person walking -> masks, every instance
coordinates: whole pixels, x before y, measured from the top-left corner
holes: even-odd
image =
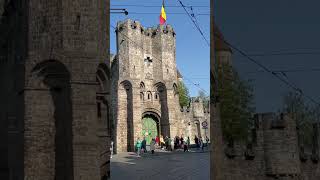
[[[113,141],[111,141],[110,151],[111,153],[110,158],[112,158],[113,154]]]
[[[169,151],[168,150],[168,136],[166,136],[164,140],[165,144],[165,150]]]
[[[182,135],[181,134],[180,140],[181,144],[181,148],[184,148],[184,140]]]
[[[199,138],[201,150],[204,151],[204,143],[202,137],[200,136]]]
[[[178,136],[176,136],[174,141],[174,143],[175,141],[174,146],[175,144],[174,149],[177,149],[179,144],[179,140]]]
[[[156,143],[154,138],[152,138],[150,145],[150,149],[152,154],[154,154],[155,146]]]
[[[208,148],[209,139],[207,135],[206,138],[206,147]]]
[[[168,137],[167,141],[168,145],[167,149],[168,147],[168,151],[172,151],[171,141],[172,141],[170,137]]]
[[[160,143],[161,149],[165,149],[163,148],[164,144],[164,140],[162,134],[160,137]]]
[[[159,136],[156,136],[156,137],[155,141],[158,146],[160,146],[160,141]]]
[[[144,153],[146,153],[147,152],[146,147],[146,138],[144,137],[141,144],[141,148]]]
[[[141,147],[142,143],[139,137],[138,138],[136,143],[137,153],[137,157],[141,157],[140,156]]]
[[[195,134],[195,136],[194,140],[197,148],[199,148],[199,140],[197,136]]]
[[[188,135],[187,140],[187,149],[189,152],[190,144],[190,139]]]

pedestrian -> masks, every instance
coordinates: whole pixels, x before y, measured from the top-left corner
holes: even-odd
[[[188,135],[187,140],[187,148],[189,152],[190,143],[190,139]]]
[[[147,152],[146,147],[146,138],[144,137],[141,144],[141,148],[144,153],[146,153]]]
[[[170,137],[169,136],[167,142],[168,140],[168,151],[172,151],[171,141],[172,143],[172,141]]]
[[[137,157],[141,157],[140,156],[141,147],[142,143],[139,137],[138,138],[136,143],[137,153]]]
[[[164,144],[164,140],[162,134],[160,137],[160,143],[161,149],[165,149],[163,148]]]
[[[208,148],[209,139],[206,135],[206,145]]]
[[[160,146],[160,142],[159,135],[158,137],[157,135],[155,140],[157,145]]]
[[[199,140],[197,136],[195,134],[195,136],[194,140],[197,148],[199,148]]]
[[[200,146],[203,152],[204,149],[204,145],[202,137],[200,135],[199,139],[200,143]]]
[[[184,145],[184,140],[182,135],[181,134],[180,140],[181,144],[181,148],[185,148],[183,147]]]
[[[152,138],[150,145],[150,149],[152,154],[154,154],[155,146],[156,143],[154,138]]]
[[[187,142],[186,143],[184,140],[183,145],[184,152],[188,151]]]
[[[168,136],[166,136],[164,140],[165,144],[165,148],[168,152]]]
[[[177,148],[179,144],[179,139],[177,135],[174,140],[174,149],[178,149]]]
[[[113,154],[113,141],[111,141],[110,151],[111,153],[110,158],[112,158]]]

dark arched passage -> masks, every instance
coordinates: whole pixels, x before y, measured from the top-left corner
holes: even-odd
[[[134,134],[133,117],[133,97],[132,86],[131,82],[127,81],[123,81],[121,84],[126,92],[126,94],[127,100],[126,98],[127,106],[126,116],[127,138],[127,150],[128,152],[132,152],[135,150],[134,147]]]
[[[54,107],[54,124],[55,128],[54,143],[54,154],[55,160],[54,179],[73,179],[73,145],[72,140],[73,136],[72,131],[72,107],[70,95],[71,91],[70,84],[70,74],[66,67],[61,62],[54,60],[50,60],[42,62],[36,65],[32,72],[37,78],[41,79],[43,83],[47,86],[51,96]],[[51,101],[49,98],[47,101]],[[48,121],[50,119],[48,116]]]
[[[159,93],[159,98],[161,106],[161,114],[160,127],[161,125],[160,135],[163,135],[163,137],[167,137],[166,136],[170,137],[170,126],[169,115],[167,99],[167,90],[165,84],[161,82],[155,84],[155,90],[156,88],[158,95]]]
[[[96,96],[97,110],[98,130],[99,145],[100,153],[100,173],[101,179],[105,179],[107,178],[109,173],[108,172],[110,169],[110,165],[109,156],[111,152],[110,153],[111,136],[112,132],[111,127],[111,122],[109,106],[110,86],[111,82],[110,81],[110,73],[109,69],[106,64],[99,64],[96,75],[97,89]]]

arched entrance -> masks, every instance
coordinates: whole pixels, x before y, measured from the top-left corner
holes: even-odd
[[[151,112],[149,113],[144,113],[143,117],[142,118],[142,136],[146,138],[146,144],[149,145],[152,139],[159,135],[160,128],[159,123],[159,121],[160,117],[156,114]]]
[[[25,156],[25,165],[30,168],[25,171],[26,178],[35,176],[41,179],[45,178],[41,174],[50,172],[51,177],[48,179],[74,179],[73,170],[74,169],[73,162],[73,123],[70,78],[70,73],[65,65],[59,61],[55,60],[48,60],[40,63],[35,66],[32,71],[32,81],[29,82],[33,87],[33,89],[25,93],[32,97],[37,97],[30,100],[29,99],[27,108],[31,108],[38,111],[32,111],[32,114],[28,120],[30,124],[25,135],[26,142],[31,143],[26,146],[27,155],[36,154],[36,156]],[[41,163],[35,163],[34,158],[40,159],[38,160],[49,162],[45,164]],[[35,149],[42,149],[39,151],[35,152]],[[35,90],[42,88],[40,92]],[[34,175],[35,169],[38,174]],[[33,144],[37,144],[36,148]]]

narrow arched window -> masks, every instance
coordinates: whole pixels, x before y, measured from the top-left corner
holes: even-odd
[[[97,115],[100,119],[101,117],[101,103],[99,103],[101,102],[97,103]]]

